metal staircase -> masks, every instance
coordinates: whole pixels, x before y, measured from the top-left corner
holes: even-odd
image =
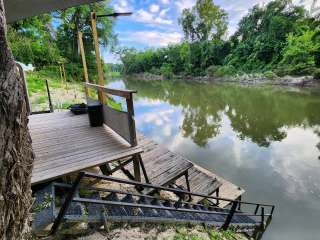
[[[226,230],[231,226],[239,231],[247,233],[252,236],[257,236],[264,231],[271,219],[274,210],[274,206],[270,205],[237,201],[194,193],[176,188],[170,188],[144,183],[85,172],[81,172],[72,185],[63,183],[54,182],[42,188],[35,191],[36,200],[40,205],[49,194],[52,199],[49,204],[35,215],[33,224],[34,228],[38,228],[51,222],[54,222],[50,233],[54,234],[59,228],[60,224],[64,221],[72,222],[87,221],[91,223],[95,223],[99,226],[108,222],[142,222],[165,223],[184,223],[212,225]],[[87,182],[83,183],[84,178],[97,181],[105,181],[133,187],[140,190],[152,190],[153,195],[148,195],[140,193],[136,191],[131,192],[114,189],[94,187]],[[180,197],[176,200],[171,200],[161,197],[160,191],[172,193]],[[216,206],[220,201],[227,201],[230,203],[227,208],[220,208]],[[192,202],[192,197],[201,197],[203,200],[199,203]]]

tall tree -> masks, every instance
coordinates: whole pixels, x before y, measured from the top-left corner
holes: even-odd
[[[305,11],[303,7],[294,6],[291,0],[276,0],[271,2],[264,6],[255,5],[245,17],[241,19],[238,30],[231,38],[234,46],[232,53],[229,57],[228,63],[231,64],[244,71],[273,69],[272,68],[281,61],[282,56],[281,53],[287,43],[287,36],[288,34],[296,31],[297,24],[305,19]]]
[[[0,239],[28,239],[30,230],[29,221],[29,214],[32,203],[31,186],[31,176],[34,157],[31,144],[31,138],[27,127],[28,121],[28,116],[25,99],[24,85],[23,80],[20,76],[14,59],[6,39],[6,26],[4,5],[2,0],[0,0],[0,114],[1,118],[0,125],[0,216]]]
[[[111,13],[112,9],[107,5],[108,1],[103,1],[99,3],[94,3],[89,5],[85,5],[74,7],[62,11],[58,11],[52,15],[61,22],[57,30],[57,43],[60,50],[63,56],[64,57],[71,62],[80,62],[78,51],[78,45],[77,41],[78,37],[77,32],[80,31],[83,33],[83,38],[88,64],[90,68],[91,65],[95,65],[95,59],[93,53],[94,50],[93,45],[93,39],[91,27],[90,17],[90,13],[94,11],[98,14],[102,14]],[[97,28],[100,44],[105,48],[113,46],[117,43],[116,36],[113,32],[113,20],[109,18],[99,18]]]
[[[196,5],[190,9],[183,9],[182,15],[179,19],[179,22],[182,27],[184,34],[186,39],[192,42],[196,41],[215,40],[220,40],[225,33],[227,29],[227,13],[222,9],[218,6],[214,4],[212,0],[197,0]]]

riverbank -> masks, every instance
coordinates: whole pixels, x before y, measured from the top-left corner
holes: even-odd
[[[285,86],[308,87],[320,87],[320,79],[315,79],[311,76],[302,76],[300,77],[287,75],[287,76],[280,77],[272,73],[268,74],[247,74],[231,76],[216,77],[208,76],[184,76],[178,75],[170,76],[170,79],[177,80],[183,80],[192,82],[209,83],[234,83],[246,85],[280,85]],[[161,81],[169,78],[163,75],[158,75],[150,73],[139,73],[125,76],[129,79],[132,78],[147,81]]]

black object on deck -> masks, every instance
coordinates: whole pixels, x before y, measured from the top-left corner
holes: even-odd
[[[102,126],[103,124],[103,113],[102,104],[98,103],[94,102],[96,103],[88,103],[88,113],[90,125],[91,127],[95,127]]]
[[[80,103],[82,104],[73,104],[69,106],[70,111],[74,114],[76,115],[83,114],[87,113],[87,105],[84,103]]]

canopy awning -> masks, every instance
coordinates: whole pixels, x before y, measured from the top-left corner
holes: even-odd
[[[78,5],[91,3],[96,2],[102,0],[4,0],[5,9],[6,13],[6,17],[7,23],[9,23],[29,17],[38,15],[56,10],[64,9],[70,7]]]

